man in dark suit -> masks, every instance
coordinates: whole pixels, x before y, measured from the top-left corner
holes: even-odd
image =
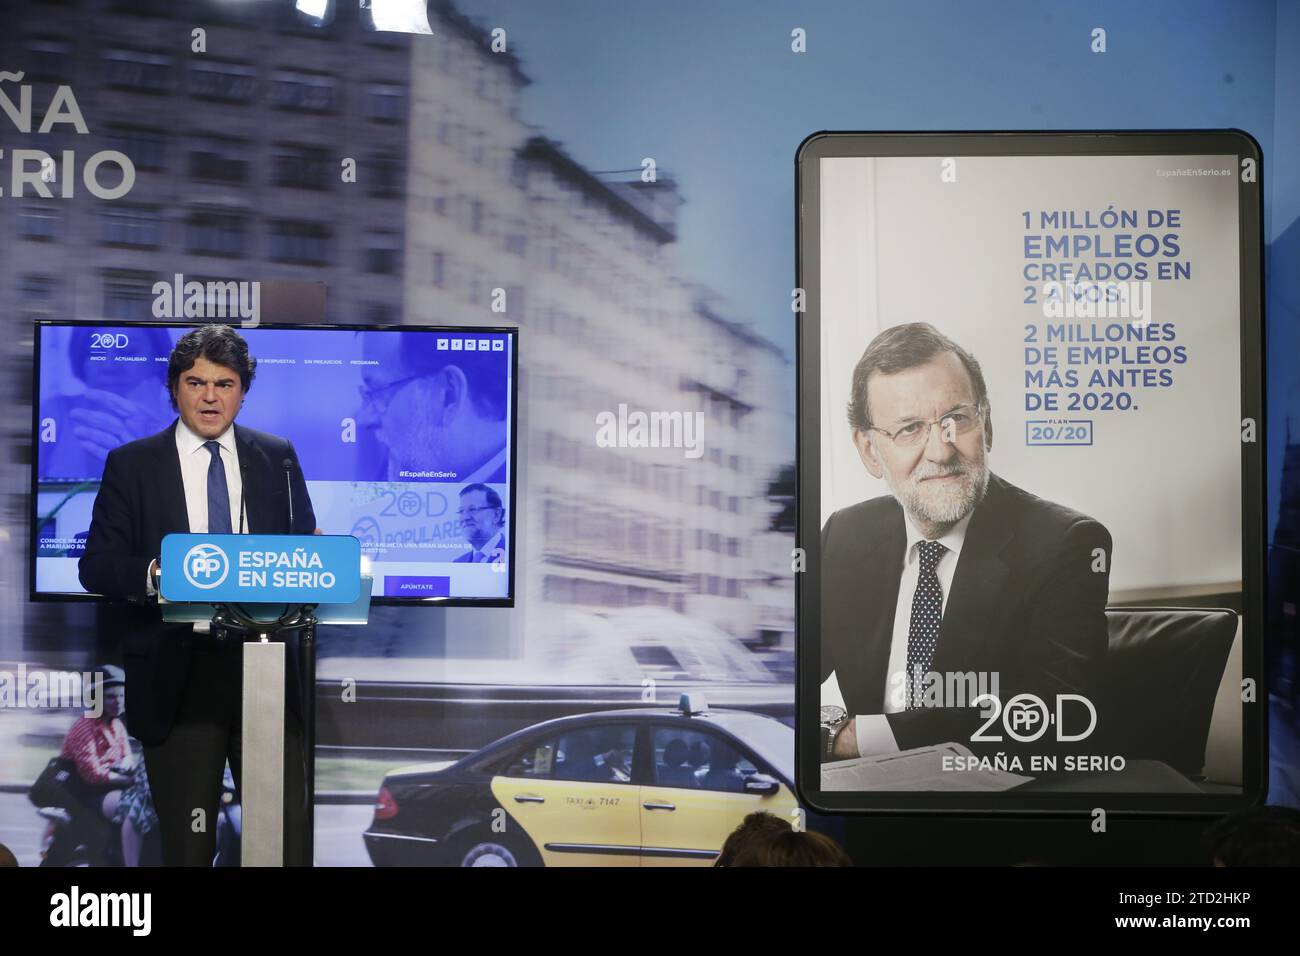
[[[507,557],[504,510],[500,497],[495,490],[482,483],[474,483],[463,488],[460,493],[460,503],[457,517],[472,548],[454,559],[454,563],[491,563],[502,567]]]
[[[241,771],[242,644],[238,636],[214,632],[208,625],[164,625],[157,607],[161,539],[170,532],[309,534],[316,530],[313,510],[293,445],[285,439],[233,424],[257,367],[243,338],[228,326],[211,325],[191,330],[176,343],[168,363],[168,389],[179,418],[161,432],[109,451],[78,573],[86,590],[128,602],[116,618],[123,637],[123,660],[133,705],[127,719],[130,731],[144,743],[146,769],[159,818],[164,865],[211,865],[223,770],[227,758],[238,782]],[[291,719],[286,728],[286,860],[304,863],[306,795],[302,728]],[[290,681],[288,705],[301,715],[303,690]]]
[[[986,457],[993,440],[992,409],[977,360],[928,324],[916,323],[886,329],[872,341],[855,368],[849,414],[855,446],[868,473],[884,480],[892,493],[835,512],[822,532],[822,681],[835,676],[847,711],[823,708],[824,759],[844,759],[954,741],[981,751],[970,739],[985,722],[974,700],[924,695],[933,687],[990,689],[996,673],[998,698],[1004,706],[1018,693],[1036,694],[1053,710],[1059,693],[1095,699],[1100,666],[1107,648],[1106,604],[1112,539],[1104,527],[1093,519],[1019,489],[989,471]],[[997,748],[1012,752],[1059,752],[1052,727],[1032,745],[1019,746],[999,720],[984,732],[1004,735]],[[1086,717],[1070,716],[1086,727]]]

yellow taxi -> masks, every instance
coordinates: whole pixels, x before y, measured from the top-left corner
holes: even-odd
[[[362,836],[374,865],[545,866],[712,865],[727,835],[751,812],[765,811],[792,821],[798,805],[793,785],[794,730],[777,720],[751,712],[709,709],[699,695],[683,695],[678,707],[611,710],[547,721],[519,731],[459,760],[407,767],[387,773],[377,797],[372,823]]]

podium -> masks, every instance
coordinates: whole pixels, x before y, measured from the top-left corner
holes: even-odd
[[[314,703],[316,627],[320,624],[367,624],[373,578],[361,574],[360,544],[355,537],[334,535],[172,534],[162,539],[160,603],[165,622],[207,624],[243,641],[242,681],[241,866],[312,865],[314,796]],[[291,676],[300,690],[305,794],[290,794],[294,800],[306,797],[303,818],[306,831],[294,845],[304,848],[300,859],[286,860],[286,686]],[[290,673],[288,647],[297,639],[296,667]]]

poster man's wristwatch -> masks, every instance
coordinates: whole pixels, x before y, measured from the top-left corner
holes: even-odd
[[[849,720],[846,710],[842,707],[834,705],[824,705],[820,709],[821,760],[824,762],[833,759],[834,745],[838,733]]]

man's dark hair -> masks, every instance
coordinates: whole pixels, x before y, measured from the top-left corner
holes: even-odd
[[[460,351],[455,353],[436,350],[435,334],[409,333],[401,337],[401,358],[403,367],[407,374],[415,376],[433,375],[452,365],[461,369],[467,381],[471,400],[478,413],[490,421],[505,421],[507,409],[507,379],[509,366],[508,353],[504,351]],[[452,333],[464,338],[473,337],[472,329],[461,333]]]
[[[1288,807],[1262,806],[1235,812],[1225,817],[1210,827],[1205,834],[1205,843],[1214,859],[1229,867],[1242,866],[1300,866],[1300,810]]]
[[[464,487],[458,494],[462,497],[472,492],[481,491],[485,494],[488,506],[499,509],[503,508],[500,497],[497,492],[485,484],[479,483],[473,483]]]
[[[255,374],[256,359],[250,356],[247,343],[243,337],[230,326],[218,324],[208,324],[192,330],[180,338],[171,352],[168,364],[167,386],[173,410],[178,408],[175,396],[180,376],[192,367],[200,356],[215,364],[229,368],[239,374],[243,391],[248,392]]]
[[[971,378],[976,404],[982,408],[988,407],[987,388],[978,362],[973,356],[927,323],[918,322],[894,326],[883,331],[872,340],[854,368],[851,397],[847,407],[849,425],[856,430],[864,430],[872,426],[866,400],[868,380],[872,374],[889,375],[923,365],[944,352],[951,352],[959,358]]]

